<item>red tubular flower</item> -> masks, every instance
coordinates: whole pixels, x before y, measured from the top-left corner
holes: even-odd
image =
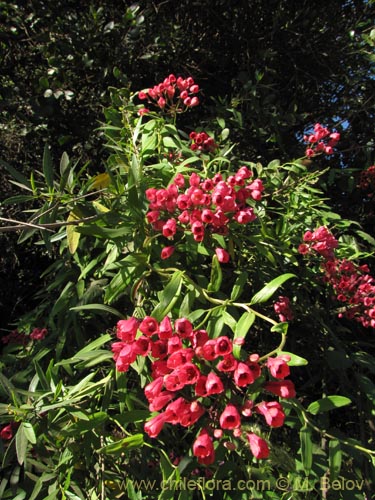
[[[216,343],[214,348],[216,353],[221,356],[228,356],[232,351],[232,343],[227,336],[221,336],[216,339]]]
[[[161,256],[160,254],[162,260],[168,259],[174,253],[175,249],[175,247],[173,246],[166,246],[168,247],[164,247],[161,251]]]
[[[120,320],[117,322],[116,333],[117,337],[121,340],[125,342],[133,342],[135,338],[139,326],[139,322],[136,318],[132,317],[126,320]]]
[[[222,263],[228,263],[230,259],[230,256],[228,252],[224,249],[220,248],[216,248],[215,251],[217,257],[219,262]]]
[[[270,402],[263,402],[259,403],[256,407],[257,412],[263,415],[268,425],[272,427],[280,427],[283,425],[285,417],[282,407],[279,402],[275,401]]]
[[[8,440],[12,439],[13,435],[13,431],[12,424],[9,424],[5,426],[0,430],[0,438],[4,440]]]
[[[287,362],[290,361],[290,356],[278,356],[274,358],[268,358],[267,362],[267,366],[271,375],[275,378],[279,379],[283,379],[290,374],[290,370]]]
[[[173,331],[171,322],[168,316],[167,316],[163,318],[164,319],[160,322],[159,329],[159,338],[162,340],[166,340],[172,337]]]
[[[160,411],[168,403],[175,397],[175,392],[163,391],[151,401],[149,405],[149,410],[152,412],[156,411]]]
[[[174,325],[176,333],[182,338],[189,338],[193,332],[193,328],[192,324],[188,319],[184,318],[181,318],[176,320]]]
[[[268,458],[269,454],[269,449],[267,444],[265,440],[253,433],[248,433],[247,436],[249,443],[251,451],[255,458],[260,459],[264,459]]]
[[[139,330],[145,335],[149,337],[153,335],[158,333],[159,326],[158,323],[155,318],[148,316],[146,316],[142,321],[140,325],[139,326]]]
[[[255,377],[253,373],[250,369],[248,365],[242,362],[239,362],[235,370],[233,375],[234,379],[235,382],[238,387],[243,387],[247,385],[251,384],[255,381]]]
[[[42,328],[36,328],[31,332],[30,337],[33,340],[39,340],[37,341],[44,339],[48,332],[46,328],[40,329]]]
[[[145,386],[144,391],[146,397],[148,401],[152,401],[153,399],[159,395],[162,390],[163,386],[163,378],[164,377],[160,376],[154,380],[150,383]]]
[[[222,413],[220,417],[220,425],[222,429],[234,429],[240,427],[241,421],[240,415],[238,412],[237,408],[232,404],[228,404]]]
[[[285,399],[294,398],[296,394],[295,388],[293,382],[289,380],[285,380],[281,381],[275,381],[265,382],[264,389]]]
[[[145,423],[144,428],[145,432],[151,437],[154,438],[158,436],[158,435],[161,431],[168,417],[166,413],[165,412],[157,415]]]
[[[226,372],[234,371],[237,368],[238,362],[234,357],[234,356],[230,354],[226,356],[217,364],[217,368],[219,371]]]
[[[224,391],[224,387],[222,382],[220,378],[214,372],[210,372],[207,377],[206,384],[205,383],[207,394],[208,395],[219,394],[223,392]]]
[[[199,463],[208,464],[213,463],[215,458],[212,438],[211,438],[206,429],[202,429],[199,435],[195,441],[193,445],[193,453],[198,459]]]

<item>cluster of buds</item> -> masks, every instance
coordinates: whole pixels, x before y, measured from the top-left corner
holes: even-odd
[[[359,187],[363,190],[366,191],[371,191],[370,196],[372,195],[375,190],[375,165],[361,172],[360,177]]]
[[[278,300],[274,304],[274,311],[279,315],[279,319],[281,322],[292,321],[293,319],[293,314],[289,298],[285,296],[279,296]]]
[[[337,132],[332,132],[318,123],[314,125],[314,133],[304,136],[304,140],[308,145],[306,152],[306,156],[310,158],[314,156],[318,153],[324,153],[328,155],[333,154],[333,150],[337,144],[340,139],[340,134]]]
[[[199,104],[199,99],[196,94],[199,92],[199,86],[194,81],[192,77],[189,77],[185,79],[181,77],[176,78],[176,76],[172,74],[164,79],[164,81],[148,89],[139,92],[137,97],[141,100],[157,106],[161,110],[180,113]],[[143,108],[137,112],[141,115],[149,112],[149,108]]]
[[[201,179],[198,174],[192,173],[189,178],[189,187],[185,189],[186,178],[181,174],[177,174],[170,185],[165,189],[150,188],[146,190],[146,197],[149,202],[149,210],[146,215],[147,220],[152,226],[155,231],[160,231],[167,239],[173,239],[178,231],[191,231],[196,242],[202,242],[206,234],[215,233],[226,235],[229,231],[229,224],[233,221],[239,224],[246,224],[255,220],[256,216],[252,207],[247,204],[247,200],[251,199],[257,201],[261,200],[264,187],[260,179],[252,180],[253,173],[244,166],[239,169],[235,175],[230,175],[225,181],[221,173],[217,174],[212,178]],[[170,246],[163,249],[161,258],[167,258],[173,253],[174,247]]]
[[[210,153],[215,151],[218,147],[213,138],[209,136],[206,132],[202,131],[203,132],[196,132],[194,131],[190,133],[189,137],[193,143],[189,146],[192,151],[198,151],[204,153]]]
[[[237,360],[233,355],[233,344],[243,343],[243,339],[230,340],[227,336],[220,336],[211,340],[206,330],[194,330],[192,323],[185,318],[176,319],[173,325],[168,316],[159,323],[154,317],[146,316],[142,321],[133,317],[117,322],[116,334],[119,341],[112,344],[116,369],[126,372],[139,355],[148,358],[150,363],[152,381],[144,387],[144,393],[149,405],[150,411],[159,413],[146,422],[144,428],[147,434],[153,438],[158,436],[165,424],[180,425],[184,427],[191,427],[204,417],[207,423],[201,429],[193,445],[193,453],[201,464],[210,465],[215,461],[214,444],[215,439],[222,441],[227,448],[233,449],[237,446],[227,438],[247,438],[252,452],[256,458],[267,458],[269,453],[268,445],[262,438],[245,430],[249,425],[248,418],[254,414],[262,415],[269,427],[279,427],[283,425],[285,416],[282,406],[278,401],[262,401],[257,404],[246,396],[256,380],[258,393],[260,384],[268,393],[285,398],[295,397],[294,384],[289,380],[284,380],[290,373],[288,362],[291,358],[283,354],[261,363],[258,353],[250,355],[246,361]]]
[[[370,275],[370,271],[367,265],[358,265],[351,261],[336,258],[334,251],[337,247],[338,243],[336,239],[326,227],[321,227],[313,232],[307,231],[304,236],[304,243],[299,246],[299,253],[306,254],[316,253],[323,258],[322,266],[324,273],[324,282],[330,285],[334,290],[336,299],[344,305],[345,310],[339,313],[339,317],[344,317],[358,321],[365,327],[371,327],[375,328],[375,279]]]

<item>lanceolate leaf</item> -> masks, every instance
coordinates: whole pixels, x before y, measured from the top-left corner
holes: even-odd
[[[182,273],[176,271],[173,275],[171,279],[161,294],[160,301],[154,310],[152,315],[157,321],[161,321],[171,310],[179,297],[180,292],[182,284]]]
[[[350,399],[346,397],[337,395],[332,395],[318,400],[310,404],[307,411],[315,415],[321,413],[325,412],[348,405],[352,402]]]
[[[280,286],[288,280],[292,278],[296,278],[296,275],[290,273],[286,273],[276,278],[270,282],[263,288],[254,295],[251,300],[251,304],[263,303],[270,299]]]
[[[312,452],[313,444],[312,446],[311,432],[310,427],[305,426],[300,429],[300,435],[301,453],[302,461],[305,473],[308,475],[311,469],[313,456]]]
[[[46,143],[44,150],[43,157],[43,171],[46,183],[49,188],[53,188],[53,178],[54,176],[52,159],[49,147]]]

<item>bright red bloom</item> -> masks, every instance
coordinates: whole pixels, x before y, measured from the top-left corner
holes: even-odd
[[[12,439],[13,435],[13,431],[12,424],[9,424],[5,426],[0,430],[0,438],[4,440],[8,440]]]
[[[236,407],[232,404],[228,404],[222,413],[220,417],[220,425],[222,429],[234,429],[240,427],[241,422],[241,418]]]
[[[279,427],[283,425],[285,417],[282,407],[280,403],[276,401],[270,402],[263,402],[259,403],[256,407],[257,412],[263,415],[268,425],[272,427]]]
[[[232,351],[232,342],[226,336],[222,336],[215,339],[217,340],[214,348],[216,353],[221,356],[228,356]]]
[[[256,377],[254,376],[253,372],[249,367],[248,365],[242,362],[239,362],[235,370],[233,375],[235,382],[238,387],[243,387],[247,385],[251,384],[255,381]]]
[[[210,372],[207,377],[205,386],[206,386],[207,395],[219,394],[223,392],[224,391],[224,387],[222,382],[220,378],[214,372]]]
[[[40,329],[42,328],[36,328],[31,332],[30,337],[31,339],[36,340],[40,340],[44,339],[48,332],[46,328]]]
[[[159,395],[162,390],[163,386],[163,378],[164,377],[160,376],[154,380],[150,383],[145,386],[144,391],[146,397],[148,401],[152,401],[155,397]]]
[[[290,361],[290,356],[278,356],[274,358],[268,358],[267,362],[267,366],[271,375],[275,378],[279,379],[283,379],[290,374],[290,370],[288,364],[286,363]]]
[[[253,433],[248,433],[247,436],[249,443],[251,451],[255,458],[260,459],[264,459],[268,458],[269,454],[269,448],[265,440]]]
[[[190,321],[185,318],[181,318],[176,320],[174,325],[176,333],[182,338],[189,338],[193,331],[193,327]]]
[[[159,330],[159,337],[162,341],[163,340],[169,339],[173,335],[173,331],[171,322],[168,316],[165,316],[161,322],[160,321]]]
[[[168,247],[164,247],[161,251],[161,259],[163,259],[164,260],[169,258],[174,253],[175,247],[173,246],[166,246]]]
[[[142,321],[140,325],[139,326],[139,330],[145,335],[150,337],[154,334],[157,334],[158,332],[159,327],[158,323],[155,318],[148,316],[146,316]]]
[[[213,463],[215,458],[212,438],[211,438],[206,429],[202,429],[199,435],[195,441],[193,445],[193,454],[197,457],[199,462],[207,465]]]
[[[132,317],[126,320],[120,320],[117,322],[116,333],[117,337],[121,340],[125,342],[133,342],[136,336],[137,330],[138,330],[139,322],[136,318]]]
[[[217,368],[219,371],[226,372],[234,371],[238,365],[238,361],[235,359],[233,355],[230,354],[226,356],[217,364]]]
[[[230,259],[230,256],[228,252],[224,249],[220,248],[216,248],[215,252],[219,262],[222,263],[228,263]]]
[[[264,389],[285,399],[294,398],[296,394],[295,388],[293,382],[289,380],[285,380],[281,381],[275,381],[265,382]]]
[[[165,412],[157,415],[145,423],[144,428],[145,432],[151,437],[154,438],[158,436],[158,435],[161,431],[168,417],[166,413]]]

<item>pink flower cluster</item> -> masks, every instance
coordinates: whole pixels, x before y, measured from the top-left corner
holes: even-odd
[[[366,190],[370,190],[372,191],[371,196],[375,190],[375,165],[374,165],[361,172],[360,177],[360,182],[359,187],[363,190],[368,191]]]
[[[199,86],[194,81],[192,77],[189,77],[185,79],[181,77],[176,78],[176,76],[171,74],[160,83],[151,88],[139,92],[137,97],[141,100],[155,105],[162,110],[172,110],[175,112],[182,112],[189,108],[196,107],[199,103],[199,99],[196,95],[199,91]],[[140,115],[145,114],[150,110],[144,108],[138,112]]]
[[[275,302],[274,307],[274,311],[279,315],[279,319],[281,322],[290,321],[293,319],[293,314],[289,298],[285,296],[279,296],[278,301]]]
[[[306,254],[316,252],[324,259],[322,265],[325,274],[324,281],[331,286],[335,292],[336,299],[345,305],[345,311],[339,313],[339,317],[344,317],[358,321],[365,327],[371,327],[375,328],[375,280],[369,273],[370,271],[367,265],[358,265],[351,261],[336,258],[334,252],[337,247],[338,243],[335,238],[326,227],[320,227],[315,232],[307,231],[302,239],[309,244],[304,243],[299,246],[299,253]]]
[[[165,189],[150,188],[146,190],[146,197],[149,202],[149,210],[146,215],[147,220],[152,226],[155,231],[160,231],[166,238],[173,239],[178,231],[191,231],[195,241],[201,242],[207,233],[227,234],[229,230],[228,224],[232,221],[241,224],[246,224],[255,220],[256,216],[252,207],[247,205],[247,200],[251,199],[257,201],[261,200],[264,187],[260,179],[252,180],[253,173],[244,165],[239,169],[235,175],[230,175],[225,181],[220,173],[211,178],[201,179],[198,174],[192,173],[189,178],[189,187],[185,188],[186,179],[181,173],[177,174],[170,185]],[[162,258],[167,258],[173,251],[173,247],[166,247],[162,252]]]
[[[318,123],[314,125],[314,133],[304,136],[304,140],[308,145],[306,152],[306,156],[311,157],[318,153],[324,153],[328,155],[333,154],[333,149],[337,144],[340,139],[340,134],[337,132],[332,132]]]
[[[14,343],[12,344],[26,345],[30,339],[35,340],[40,340],[44,339],[48,332],[46,328],[40,329],[42,328],[34,328],[32,332],[28,335],[23,332],[19,332],[17,329],[12,331],[7,335],[2,337],[1,341],[5,344],[9,344]]]
[[[327,259],[331,259],[334,255],[334,250],[338,247],[338,242],[336,239],[328,229],[326,226],[322,226],[312,232],[310,231],[305,232],[303,239],[304,243],[298,246],[298,252],[304,255],[311,253],[313,251],[314,251],[323,257]]]
[[[259,361],[259,355],[253,354],[245,361],[236,360],[233,355],[233,341],[224,335],[211,340],[206,330],[194,330],[190,321],[185,318],[176,319],[173,324],[166,316],[160,323],[150,316],[146,316],[142,321],[133,317],[118,322],[116,332],[119,341],[112,344],[117,371],[127,371],[138,355],[150,359],[152,381],[144,387],[144,393],[149,405],[150,411],[159,413],[144,424],[144,429],[150,437],[156,438],[166,423],[189,428],[205,415],[208,423],[201,430],[193,445],[193,453],[201,464],[212,464],[215,460],[214,439],[225,439],[225,433],[229,432],[236,438],[240,438],[243,434],[247,435],[251,450],[256,458],[267,458],[269,451],[267,443],[261,438],[253,433],[248,434],[241,430],[242,419],[247,419],[254,413],[262,415],[269,427],[279,427],[283,425],[285,416],[281,404],[277,401],[263,401],[257,404],[246,397],[246,392],[259,377],[267,375],[271,379],[263,384],[264,389],[270,393],[285,398],[295,397],[294,384],[289,380],[284,380],[290,373],[288,362],[291,357],[281,355],[267,360],[263,365]],[[228,397],[228,390],[237,396],[233,399]],[[236,446],[231,442],[223,442],[228,447]]]
[[[189,137],[193,143],[189,146],[192,151],[197,151],[205,153],[210,153],[215,151],[218,147],[213,138],[209,136],[206,132],[202,131],[203,132],[196,132],[194,131],[190,133]]]
[[[369,269],[367,265],[359,266],[352,262],[345,259],[332,259],[323,263],[323,267],[325,272],[325,281],[333,287],[337,300],[343,303],[346,307],[345,311],[339,313],[339,317],[344,317],[358,321],[365,327],[370,327],[375,328],[375,280],[369,273]]]

